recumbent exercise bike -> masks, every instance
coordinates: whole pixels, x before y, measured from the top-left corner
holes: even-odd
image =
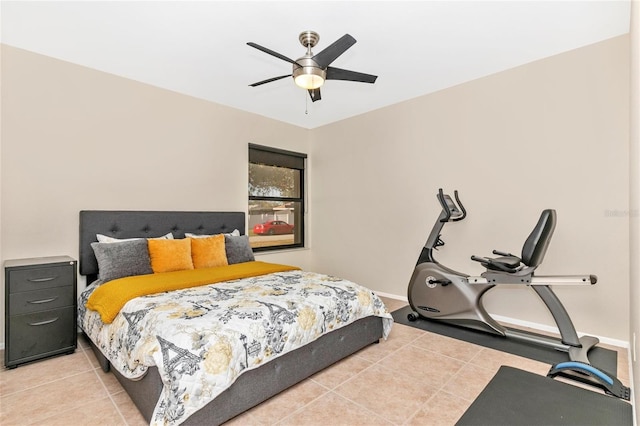
[[[588,351],[600,342],[597,338],[590,336],[579,337],[567,312],[549,285],[594,285],[597,281],[596,275],[554,276],[535,276],[534,271],[542,262],[556,225],[556,210],[548,209],[543,211],[534,229],[524,243],[520,257],[496,250],[492,251],[498,258],[471,256],[472,260],[480,262],[487,270],[479,276],[470,276],[443,266],[434,259],[434,250],[445,244],[440,234],[446,223],[460,221],[466,217],[467,213],[458,196],[458,192],[454,191],[455,202],[439,188],[438,197],[442,210],[419,257],[408,288],[408,298],[412,311],[408,316],[409,321],[415,321],[422,317],[448,323],[542,346],[567,353],[569,360],[552,366],[548,376],[553,377],[561,374],[602,388],[609,394],[628,400],[631,392],[613,375],[593,367],[588,360]],[[527,285],[535,291],[553,316],[560,334],[560,339],[540,335],[505,327],[496,321],[485,309],[481,299],[486,292],[499,284]]]

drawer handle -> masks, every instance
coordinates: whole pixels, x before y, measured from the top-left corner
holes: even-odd
[[[30,326],[39,326],[49,324],[54,322],[58,320],[59,318],[60,317],[56,317],[56,318],[39,322],[33,323],[29,323]]]
[[[34,279],[28,279],[28,281],[38,283],[42,282],[46,282],[54,280],[58,278],[59,277],[55,276],[53,277],[49,277]]]
[[[52,298],[39,300],[31,301],[27,301],[27,303],[34,304],[39,304],[48,303],[56,300],[58,298],[57,296]]]

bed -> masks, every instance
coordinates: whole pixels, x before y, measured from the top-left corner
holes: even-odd
[[[78,324],[87,336],[102,369],[113,372],[149,424],[221,424],[334,363],[385,337],[391,328],[392,320],[379,298],[368,289],[338,278],[248,259],[247,246],[244,212],[187,212],[86,210],[80,212],[79,273],[87,277],[87,288],[81,293],[78,311]],[[151,274],[126,273],[106,282],[112,272],[103,252],[104,247],[141,247],[140,238],[147,244],[153,267],[159,266],[157,248],[170,245],[183,247],[187,240],[194,248],[192,260],[196,263],[196,237],[207,236],[200,241],[217,240],[223,234],[229,266],[212,267],[206,262],[193,271],[153,270]],[[138,293],[138,289],[156,281],[172,282],[191,272],[219,274],[233,270],[250,270],[249,276],[221,275],[220,282],[202,278],[204,284],[196,287],[189,286],[140,296],[107,309],[93,300],[100,294],[110,303],[119,298],[120,292]],[[243,357],[230,361],[222,355],[233,352],[236,347],[244,348]],[[287,328],[291,323],[302,324],[306,330],[300,332]],[[106,239],[115,239],[115,245],[98,241],[98,235]],[[211,325],[216,331],[204,331],[203,324]],[[202,370],[203,377],[195,376],[194,370]],[[317,306],[306,306],[318,298]],[[139,335],[148,330],[151,336]],[[229,321],[230,328],[221,327]],[[126,253],[129,259],[138,257]],[[168,238],[181,241],[166,242]]]

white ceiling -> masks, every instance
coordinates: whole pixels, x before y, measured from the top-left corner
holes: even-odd
[[[116,1],[32,2],[3,0],[0,7],[3,43],[279,120],[310,129],[546,57],[627,33],[630,21],[630,1],[521,1],[314,1],[198,1],[194,2]],[[378,75],[375,85],[330,80],[322,87],[322,101],[311,103],[306,92],[287,78],[254,88],[248,84],[292,72],[290,64],[245,45],[250,40],[295,60],[306,52],[297,37],[305,29],[320,33],[320,40],[313,53],[319,52],[347,32],[359,41],[335,61],[331,66]]]

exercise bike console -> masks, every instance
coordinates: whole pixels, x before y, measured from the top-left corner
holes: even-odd
[[[440,235],[445,224],[462,220],[468,215],[460,200],[458,191],[454,191],[454,199],[439,189],[437,197],[442,209],[420,254],[408,287],[408,298],[412,311],[407,318],[412,321],[422,318],[436,320],[501,336],[551,348],[568,353],[568,361],[590,365],[587,354],[600,340],[591,336],[578,337],[574,326],[566,310],[550,286],[555,285],[588,285],[597,283],[596,275],[548,276],[535,276],[534,272],[543,260],[555,228],[557,219],[555,210],[549,209],[543,211],[536,225],[525,242],[520,256],[497,250],[492,251],[498,258],[471,256],[472,260],[480,262],[487,270],[479,276],[471,276],[451,269],[435,261],[434,251],[445,244]],[[522,284],[531,287],[540,298],[554,318],[560,334],[560,339],[543,336],[505,327],[496,321],[484,308],[482,298],[487,291],[500,284]]]

